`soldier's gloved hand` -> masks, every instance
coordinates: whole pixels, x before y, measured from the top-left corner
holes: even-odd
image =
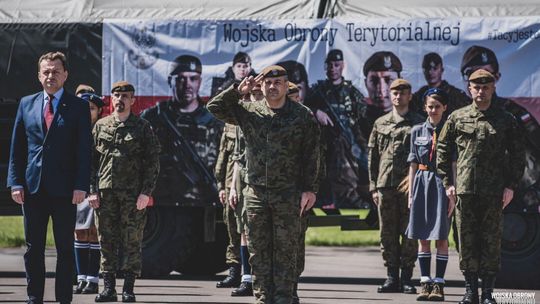
[[[301,201],[300,203],[301,207],[300,212],[300,216],[303,216],[306,212],[312,208],[315,203],[316,199],[316,197],[315,193],[311,192],[303,192],[301,196]]]
[[[144,194],[140,194],[137,199],[137,208],[138,210],[142,210],[142,209],[146,208],[149,202],[150,197],[149,196]]]
[[[84,200],[86,196],[86,192],[84,191],[78,190],[74,190],[73,193],[72,203],[75,204],[79,204],[84,201]]]
[[[234,210],[236,207],[238,202],[238,198],[236,190],[233,186],[230,190],[229,197],[229,204]]]
[[[219,193],[219,199],[221,204],[224,205],[226,201],[226,194],[225,190],[220,190]]]
[[[514,192],[513,190],[509,188],[505,188],[503,192],[503,196],[502,200],[503,204],[503,209],[511,202],[513,198]]]
[[[374,204],[378,206],[379,204],[379,198],[378,191],[372,191],[372,196],[373,202],[376,203]]]
[[[315,114],[317,119],[318,120],[320,124],[324,126],[329,125],[333,127],[334,125],[330,117],[324,111],[318,110],[317,110]]]
[[[100,207],[100,201],[98,193],[91,193],[88,197],[88,201],[90,206],[94,209],[96,209]]]

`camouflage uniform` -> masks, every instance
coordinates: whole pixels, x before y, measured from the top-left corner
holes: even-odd
[[[334,127],[328,126],[322,128],[327,147],[326,164],[328,171],[325,179],[321,184],[319,199],[323,204],[330,203],[349,206],[359,206],[367,189],[368,179],[366,169],[367,163],[352,163],[344,150],[345,146],[343,142],[344,138],[341,134],[336,122],[334,121]],[[330,105],[345,128],[349,129],[355,141],[365,153],[367,149],[367,139],[372,128],[367,118],[367,107],[364,101],[364,96],[347,80],[342,80],[341,84],[335,85],[327,81],[319,81],[312,87],[310,96],[306,99],[306,106],[310,107],[314,113],[318,110],[324,111],[332,118],[326,104]]]
[[[447,81],[443,80],[438,88],[439,89],[447,93],[448,99],[448,103],[446,111],[443,114],[443,121],[455,110],[471,104],[471,98],[463,91],[449,84]],[[411,102],[411,109],[417,112],[427,118],[427,114],[425,111],[423,95],[431,87],[427,86],[422,86],[418,91],[413,94],[413,98]]]
[[[100,206],[96,211],[96,220],[101,248],[101,267],[103,273],[115,273],[117,269],[139,275],[141,271],[141,245],[145,221],[145,209],[137,211],[136,202],[140,193],[151,196],[159,170],[158,158],[160,146],[148,122],[131,113],[125,122],[121,122],[113,115],[101,119],[94,125],[93,134],[95,149],[93,156],[93,170],[91,188],[91,193],[99,192],[100,200]],[[117,252],[120,245],[123,250],[123,258],[119,266]]]
[[[410,138],[411,130],[414,125],[422,122],[423,118],[415,112],[410,111],[403,117],[396,114],[392,111],[377,119],[373,128],[369,141],[369,175],[370,183],[369,188],[370,192],[379,191],[379,215],[381,246],[382,255],[387,268],[413,269],[415,263],[418,245],[416,240],[408,239],[405,234],[409,218],[408,200],[405,195],[397,190],[398,185],[408,174],[408,167],[407,159],[410,148]]]
[[[486,111],[480,111],[474,103],[452,113],[442,129],[437,146],[437,168],[445,187],[452,185],[451,173],[452,145],[457,148],[457,165],[456,190],[457,196],[456,215],[458,231],[460,242],[460,269],[464,272],[478,273],[482,276],[497,273],[500,267],[500,253],[502,226],[502,196],[504,188],[515,189],[519,180],[522,175],[524,166],[524,158],[522,141],[517,129],[516,121],[509,113],[492,104]]]
[[[245,158],[246,154],[245,145],[246,145],[244,136],[242,131],[240,127],[236,126],[236,138],[234,148],[233,158],[234,162],[238,165],[238,175],[236,178],[236,184],[234,185],[237,195],[237,204],[235,208],[235,214],[237,221],[237,228],[238,233],[246,232],[247,218],[242,192],[245,187],[246,169],[247,171]]]
[[[232,179],[234,162],[233,153],[235,149],[236,135],[236,126],[229,124],[225,124],[224,131],[221,138],[220,149],[215,169],[215,175],[218,187],[218,191],[224,190],[226,194],[226,201],[223,210],[223,218],[227,228],[229,239],[229,244],[226,253],[226,263],[229,265],[239,265],[240,261],[240,235],[237,231],[238,229],[234,210],[229,205],[228,200]]]
[[[234,85],[208,102],[208,109],[217,117],[228,123],[239,125],[245,136],[247,151],[246,155],[247,171],[245,181],[247,185],[243,192],[248,218],[248,231],[250,259],[253,268],[254,282],[254,293],[258,303],[291,304],[293,287],[296,280],[296,259],[300,229],[299,213],[301,192],[317,192],[319,151],[319,129],[314,117],[306,107],[287,99],[285,104],[279,111],[268,108],[266,100],[251,102],[240,101],[240,96]]]

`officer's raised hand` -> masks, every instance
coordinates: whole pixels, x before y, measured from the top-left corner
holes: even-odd
[[[249,94],[256,84],[262,82],[263,76],[264,75],[260,74],[256,76],[257,77],[251,76],[245,77],[238,86],[237,89],[240,94],[243,95]]]
[[[303,216],[306,212],[312,208],[315,202],[316,198],[316,197],[315,193],[311,192],[303,192],[301,196],[301,200],[300,205],[301,205],[300,216]]]

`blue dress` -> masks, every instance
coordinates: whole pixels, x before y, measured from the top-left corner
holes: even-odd
[[[411,139],[410,152],[408,157],[408,161],[427,166],[429,170],[417,170],[414,180],[412,190],[412,194],[413,200],[410,212],[409,224],[406,233],[407,237],[411,239],[428,240],[444,240],[448,238],[450,226],[450,219],[447,215],[448,201],[441,178],[436,173],[436,150],[429,159],[432,148],[432,143],[434,128],[428,120],[422,124],[414,126],[411,131]],[[436,132],[439,133],[443,123],[440,122]]]

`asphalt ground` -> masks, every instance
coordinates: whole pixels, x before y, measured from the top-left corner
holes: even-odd
[[[306,268],[299,285],[299,295],[303,304],[334,303],[344,304],[353,303],[398,303],[402,304],[417,303],[415,295],[395,294],[379,294],[376,287],[384,281],[386,273],[378,247],[351,248],[339,247],[308,247],[306,251]],[[174,273],[159,280],[136,280],[135,290],[138,303],[254,303],[253,297],[230,297],[230,289],[217,289],[214,284],[225,277],[225,272],[214,276],[194,277]],[[23,303],[26,299],[26,280],[24,276],[23,248],[12,248],[8,249],[0,249],[0,303]],[[451,249],[446,275],[447,285],[445,289],[447,303],[457,303],[461,298],[464,288],[462,277],[459,271],[457,253]],[[45,302],[54,303],[54,282],[55,256],[54,250],[47,250],[46,255],[47,276],[45,294]],[[94,303],[94,295],[74,295],[73,303]],[[535,299],[540,299],[540,291],[496,289],[497,292],[534,292]],[[415,268],[414,278],[418,287],[419,269]],[[121,291],[122,280],[118,279],[117,290]],[[104,286],[100,280],[100,289]],[[432,268],[434,272],[434,257]]]

